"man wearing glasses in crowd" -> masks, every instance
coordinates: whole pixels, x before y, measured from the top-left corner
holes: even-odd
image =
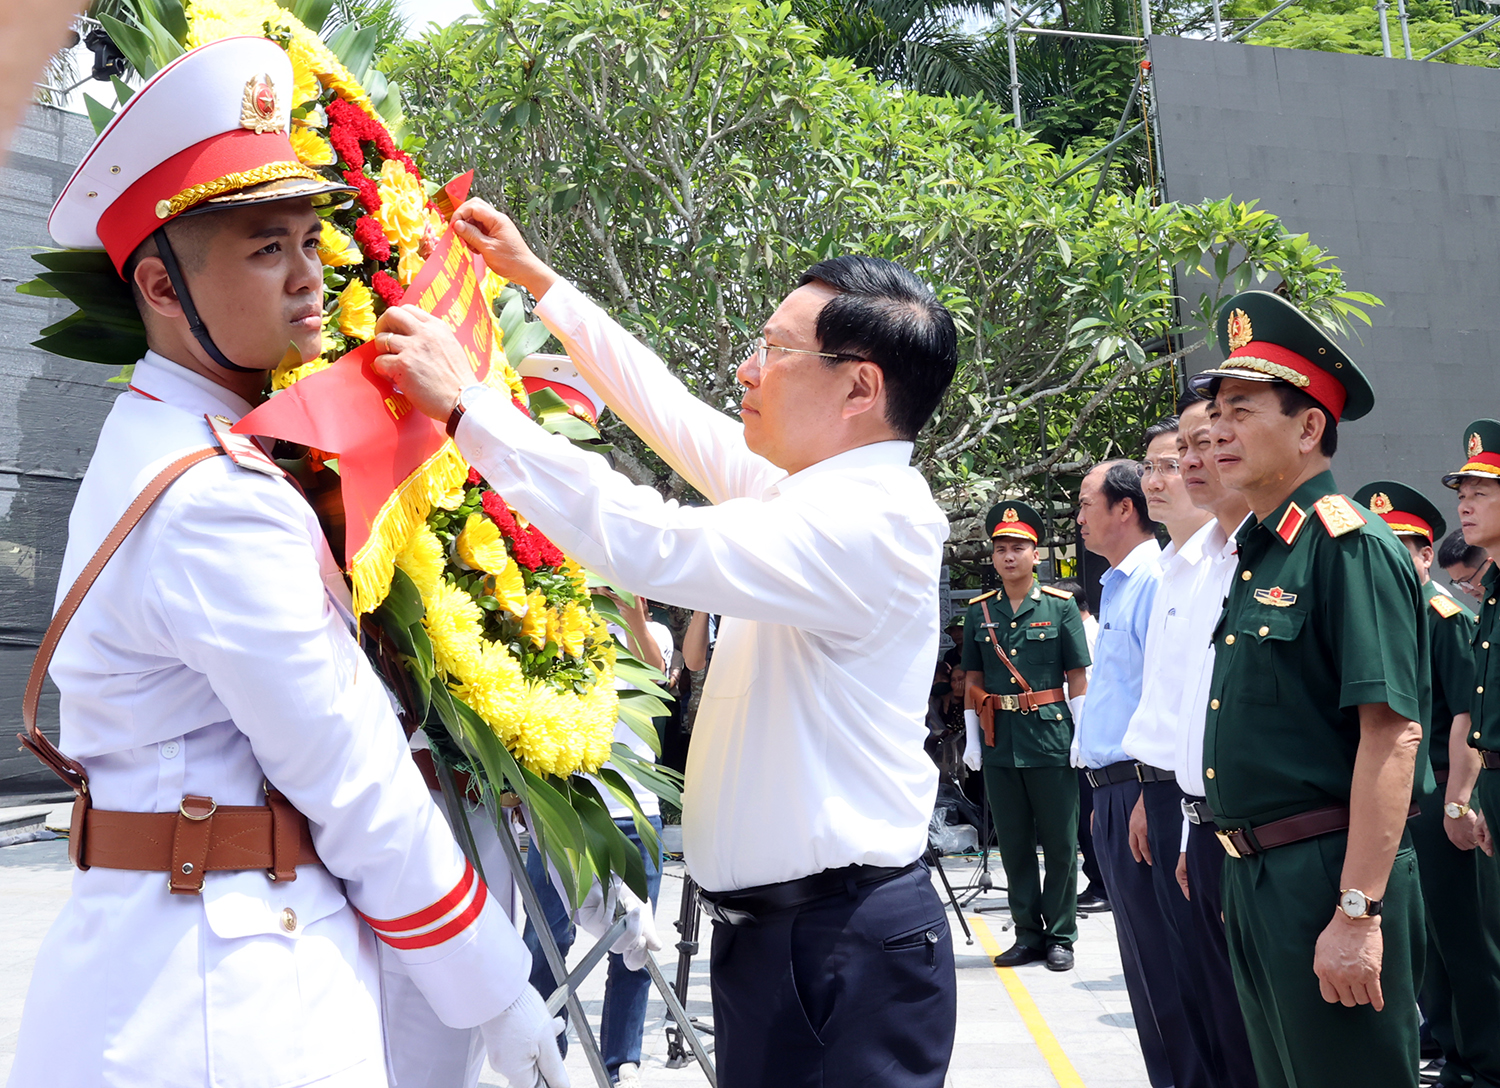
[[[716,505],[687,509],[611,471],[604,461],[537,427],[500,391],[480,385],[447,327],[414,307],[394,307],[381,316],[377,365],[426,415],[445,420],[462,453],[515,507],[585,566],[666,603],[724,616],[688,756],[683,822],[685,857],[714,923],[711,973],[719,1082],[724,1088],[889,1083],[940,1088],[951,1056],[956,1016],[954,960],[943,909],[922,863],[938,771],[924,750],[926,705],[937,655],[939,571],[949,524],[910,460],[915,436],[936,408],[957,366],[955,322],[927,285],[899,265],[867,257],[837,257],[810,268],[768,321],[736,372],[744,391],[739,422],[698,400],[659,359],[529,251],[514,223],[481,201],[470,201],[455,214],[456,229],[492,270],[531,291],[538,314],[606,402],[653,450]]]
[[[1438,565],[1442,567],[1454,586],[1472,597],[1477,601],[1482,600],[1484,592],[1482,581],[1483,575],[1489,564],[1489,558],[1484,548],[1469,544],[1464,538],[1462,529],[1455,529],[1445,537],[1440,544],[1437,557]]]

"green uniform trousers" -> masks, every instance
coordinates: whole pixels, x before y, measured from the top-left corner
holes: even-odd
[[[1419,1022],[1415,993],[1425,960],[1425,932],[1416,856],[1407,836],[1396,856],[1382,908],[1384,1010],[1378,1013],[1368,1004],[1350,1008],[1323,1000],[1313,967],[1315,943],[1336,910],[1347,837],[1342,831],[1278,847],[1242,859],[1225,858],[1222,887],[1228,949],[1260,1088],[1325,1088],[1342,1085],[1418,1088]]]
[[[984,764],[983,771],[988,801],[1007,882],[1008,901],[1019,945],[1039,951],[1056,944],[1071,948],[1077,937],[1077,828],[1079,797],[1077,772],[1071,766],[1015,768]],[[1045,861],[1045,882],[1039,874],[1037,852],[1040,843]]]
[[[1444,828],[1444,792],[1440,789],[1423,799],[1421,815],[1408,823],[1418,857],[1428,934],[1428,956],[1420,995],[1435,1040],[1442,1048],[1447,1062],[1439,1084],[1471,1084],[1476,1088],[1500,1088],[1500,946],[1496,946],[1500,925],[1485,931],[1484,911],[1500,911],[1500,872],[1481,851],[1462,851],[1453,845]]]

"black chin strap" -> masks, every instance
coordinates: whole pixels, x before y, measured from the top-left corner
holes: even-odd
[[[213,340],[196,309],[169,241],[164,227],[159,227],[153,234],[160,257],[181,305],[190,330],[203,349],[215,363],[228,370],[240,373],[263,373],[263,368],[246,367],[233,363],[222,353]]]

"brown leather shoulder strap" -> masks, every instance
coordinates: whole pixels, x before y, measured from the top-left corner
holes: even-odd
[[[139,493],[77,578],[51,620],[33,663],[25,690],[22,713],[25,732],[17,735],[23,744],[80,796],[87,794],[87,775],[81,764],[63,754],[37,727],[36,717],[43,682],[59,640],[92,585],[119,547],[165,490],[191,467],[225,452],[222,448],[203,447],[179,458],[165,468]]]
[[[1030,694],[1033,690],[1027,681],[1002,650],[997,634],[999,629],[992,621],[989,613],[987,601],[982,601],[981,606],[985,621],[985,625],[991,632],[991,645],[996,655],[1009,671],[1025,693]]]

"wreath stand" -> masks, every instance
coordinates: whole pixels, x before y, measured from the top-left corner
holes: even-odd
[[[490,811],[526,913],[531,921],[558,988],[544,1000],[549,1014],[555,1014],[566,1005],[578,1039],[599,1088],[613,1088],[601,1052],[575,990],[598,965],[626,927],[627,919],[623,911],[605,935],[592,946],[570,975],[543,911],[535,886],[530,879],[516,840],[505,825],[504,808],[498,804],[487,781],[483,786],[482,801]],[[685,1040],[712,1088],[717,1084],[715,1069],[689,1016],[648,949],[644,966],[677,1026],[677,1040]],[[453,772],[441,759],[433,759],[452,826],[464,854],[484,879],[484,874],[465,805],[455,783]]]

